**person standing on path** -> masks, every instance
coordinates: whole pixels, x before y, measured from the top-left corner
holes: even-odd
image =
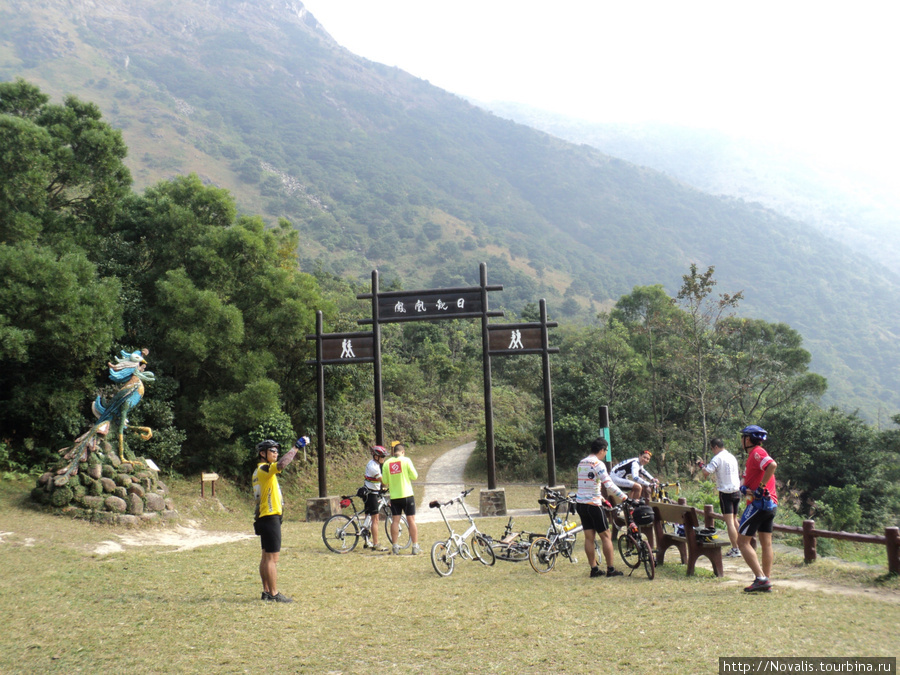
[[[277,477],[295,457],[298,449],[306,446],[309,442],[309,438],[304,436],[297,440],[294,447],[279,459],[279,444],[273,440],[265,440],[256,445],[256,451],[258,464],[252,476],[253,493],[256,500],[254,530],[261,540],[262,551],[259,570],[263,588],[261,599],[265,601],[273,601],[287,603],[294,601],[279,592],[277,586],[277,566],[281,545],[281,525],[283,517],[283,496]]]
[[[755,575],[754,581],[743,590],[747,592],[769,591],[772,586],[770,579],[774,558],[772,542],[773,523],[777,508],[776,482],[774,476],[777,464],[760,444],[767,439],[767,432],[759,426],[749,425],[742,430],[742,446],[748,453],[745,470],[740,489],[741,493],[748,496],[748,503],[738,525],[738,545],[744,559]],[[758,534],[762,558],[761,563],[752,544],[752,538]]]
[[[713,438],[710,443],[710,449],[714,456],[708,463],[704,463],[702,459],[697,459],[697,464],[702,470],[706,476],[714,475],[719,497],[720,508],[724,518],[731,546],[731,550],[727,553],[725,557],[737,557],[741,555],[738,545],[738,534],[736,520],[741,499],[740,486],[740,477],[737,459],[724,446],[724,442],[718,438]]]
[[[578,488],[576,499],[576,510],[581,520],[585,537],[585,552],[591,570],[590,578],[603,576],[596,557],[595,533],[600,537],[603,555],[607,564],[606,577],[622,576],[623,572],[615,570],[613,563],[614,552],[609,528],[603,508],[604,502],[601,492],[601,485],[621,500],[626,499],[626,495],[611,480],[604,464],[599,458],[605,454],[608,445],[606,439],[598,438],[592,443],[589,455],[578,464],[577,471]]]
[[[412,545],[412,555],[418,555],[420,551],[418,540],[417,526],[415,522],[415,498],[411,482],[419,477],[411,460],[405,456],[405,446],[396,440],[392,444],[392,453],[393,457],[385,462],[382,467],[382,482],[389,488],[391,500],[392,523],[391,528],[391,542],[398,542],[401,515],[406,514]],[[399,556],[400,550],[398,544],[393,544],[392,553]]]

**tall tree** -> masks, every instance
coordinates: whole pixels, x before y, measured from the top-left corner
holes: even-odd
[[[726,334],[721,328],[720,321],[734,312],[742,297],[742,292],[719,295],[717,299],[711,298],[714,287],[717,283],[713,277],[715,269],[712,265],[704,273],[699,273],[697,265],[692,263],[688,274],[682,276],[683,282],[676,297],[685,310],[684,319],[676,324],[683,341],[686,352],[682,362],[687,372],[685,396],[696,407],[700,423],[703,450],[709,447],[708,413],[710,388],[714,372],[724,364],[720,346]]]
[[[725,367],[720,371],[719,386],[728,389],[721,394],[722,418],[748,423],[754,420],[764,418],[775,408],[792,405],[804,399],[817,400],[826,390],[827,382],[823,376],[807,371],[811,356],[802,346],[802,336],[784,323],[769,323],[764,320],[732,317],[721,321],[720,330],[723,336],[722,347],[725,357]]]
[[[610,316],[628,329],[632,347],[642,360],[640,385],[646,409],[642,411],[633,411],[643,428],[641,434],[644,439],[651,438],[662,468],[666,469],[667,459],[666,454],[672,443],[682,441],[685,437],[683,421],[688,411],[679,393],[683,388],[678,381],[681,375],[675,365],[675,357],[680,347],[677,325],[684,320],[682,314],[660,284],[650,286],[635,287],[631,293],[619,299]]]
[[[109,357],[123,324],[118,281],[99,273],[92,261],[101,226],[116,220],[122,197],[130,192],[130,176],[122,161],[126,152],[119,133],[102,121],[98,108],[69,97],[63,105],[52,105],[36,86],[19,80],[0,84],[0,275],[3,279],[0,300],[0,426],[17,453],[28,449],[29,464],[41,463],[79,431],[90,400],[97,373]]]

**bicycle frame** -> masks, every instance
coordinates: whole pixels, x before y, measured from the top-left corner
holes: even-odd
[[[569,528],[569,517],[574,499],[548,489],[546,498],[539,499],[539,503],[546,506],[550,523],[547,536],[538,538],[533,541],[529,550],[529,559],[534,570],[541,573],[550,571],[554,567],[557,554],[562,554],[572,563],[577,563],[577,559],[573,554],[577,534],[584,529],[580,523]],[[565,502],[567,506],[566,520],[557,522],[559,509]]]
[[[648,578],[652,580],[655,576],[655,560],[649,544],[637,525],[633,522],[633,514],[634,504],[623,502],[611,509],[612,514],[618,513],[623,516],[626,525],[622,529],[623,535],[619,536],[617,545],[621,558],[630,571],[629,577],[635,569],[643,563]]]
[[[354,511],[352,515],[337,514],[328,519],[323,526],[322,537],[327,548],[336,553],[348,553],[355,549],[361,537],[368,545],[371,532],[371,525],[366,525],[365,520],[366,516],[364,503],[357,511],[355,500],[359,495],[342,495],[341,501],[342,506],[350,506]],[[391,543],[391,535],[390,531],[391,517],[384,513],[389,511],[390,502],[385,492],[379,492],[378,512],[384,516],[384,528],[387,541]],[[401,516],[401,527],[399,537],[399,546],[403,549],[407,548],[411,543],[405,516]]]
[[[496,540],[491,539],[491,544],[495,551],[496,557],[501,560],[505,560],[511,562],[520,562],[528,560],[528,554],[531,543],[531,541],[541,535],[524,531],[516,532],[513,527],[513,518],[511,515],[505,527],[504,532],[500,540]]]
[[[486,565],[493,565],[496,557],[490,543],[491,539],[479,531],[476,524],[465,503],[464,499],[474,488],[464,491],[457,497],[443,504],[436,500],[428,504],[432,508],[438,508],[449,533],[449,537],[445,540],[440,540],[433,545],[431,553],[432,563],[435,570],[440,576],[448,576],[452,573],[457,555],[468,560],[476,559]],[[462,535],[454,531],[442,508],[454,503],[460,504],[466,517],[469,522],[469,526]],[[472,545],[470,546],[467,539],[472,536]]]
[[[675,503],[669,496],[666,488],[675,486],[676,492],[676,499],[680,494],[680,480],[673,483],[661,483],[654,485],[654,487],[651,491],[651,501],[654,501],[668,503]]]

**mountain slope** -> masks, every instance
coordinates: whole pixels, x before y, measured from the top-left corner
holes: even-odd
[[[129,163],[139,187],[174,174],[192,172],[233,192],[244,210],[290,219],[301,233],[300,263],[363,279],[377,266],[388,283],[398,279],[406,288],[477,283],[477,262],[487,260],[490,281],[506,286],[491,302],[518,311],[527,302],[546,296],[554,318],[586,319],[638,284],[662,283],[673,292],[691,262],[714,266],[721,291],[744,290],[743,314],[789,323],[803,333],[817,371],[829,377],[831,400],[875,414],[882,405],[892,413],[900,406],[900,358],[894,348],[900,325],[894,309],[900,301],[900,284],[890,273],[822,237],[816,230],[756,205],[710,196],[661,174],[499,118],[399,70],[368,62],[340,48],[299,2],[280,1],[256,6],[234,0],[110,0],[101,6],[80,0],[8,1],[0,11],[0,78],[25,77],[55,96],[70,94],[96,102],[123,132],[130,149]]]
[[[834,167],[835,159],[828,161],[714,131],[653,124],[600,124],[583,121],[513,103],[492,102],[482,105],[496,114],[576,143],[589,145],[603,152],[664,172],[705,192],[757,202],[788,217],[807,222],[836,240],[891,269],[900,258],[900,200],[890,176],[881,175],[872,168]],[[828,146],[822,146],[823,155],[828,155]]]

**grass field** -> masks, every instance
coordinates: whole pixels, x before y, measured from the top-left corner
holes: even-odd
[[[428,554],[431,544],[446,533],[442,522],[420,525],[423,555],[417,557],[355,552],[341,557],[326,551],[320,536],[321,524],[299,521],[300,506],[294,505],[286,518],[279,572],[279,588],[297,601],[288,605],[260,602],[259,545],[256,537],[184,550],[173,544],[130,546],[123,537],[136,533],[35,512],[24,503],[31,482],[0,482],[0,673],[146,672],[159,673],[535,673],[540,672],[715,673],[721,656],[898,656],[900,609],[897,580],[883,580],[884,569],[844,568],[835,562],[805,566],[794,557],[778,556],[773,593],[749,596],[740,590],[747,580],[717,579],[706,569],[687,579],[683,566],[666,564],[651,583],[640,571],[630,578],[590,579],[582,551],[577,565],[560,560],[553,571],[539,576],[525,563],[497,562],[493,568],[462,560],[450,578],[441,578],[433,571]],[[200,498],[197,482],[176,481],[170,486],[188,538],[217,533],[250,534],[251,507],[245,493],[225,483],[217,490],[218,500]],[[801,576],[822,585],[840,584],[842,593],[777,586],[778,579]],[[506,519],[482,519],[481,528],[499,536]],[[535,516],[517,523],[526,529],[543,530],[546,521]],[[148,539],[177,529],[171,525],[137,532]]]

